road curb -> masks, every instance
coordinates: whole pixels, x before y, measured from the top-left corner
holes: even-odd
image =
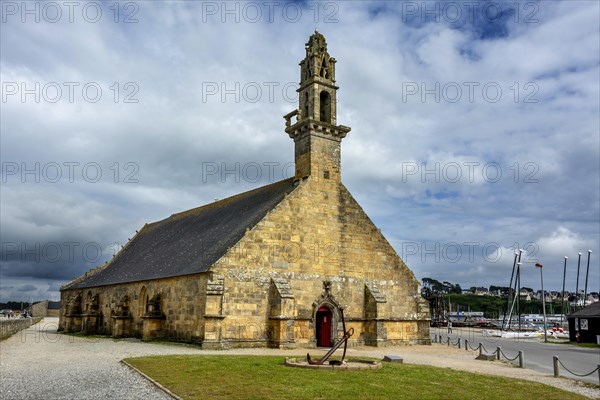
[[[134,371],[143,377],[159,389],[176,400],[184,400],[183,398],[177,395],[159,383],[149,376],[142,372],[141,371],[124,360],[121,360],[120,362]]]

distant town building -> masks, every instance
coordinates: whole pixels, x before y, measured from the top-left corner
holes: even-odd
[[[479,320],[484,318],[484,312],[456,311],[458,312],[449,312],[448,314],[448,318],[453,321],[464,321],[468,319],[474,319]]]
[[[597,336],[600,335],[600,302],[595,302],[590,305],[580,310],[568,315],[570,341],[576,341],[576,335],[579,331],[581,342],[593,343],[597,343]]]

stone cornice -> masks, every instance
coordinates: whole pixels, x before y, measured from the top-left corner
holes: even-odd
[[[312,85],[313,84],[318,84],[337,90],[340,88],[334,84],[333,81],[323,78],[316,76],[314,76],[309,79],[301,83],[299,87],[296,91],[299,92],[301,91],[308,86]]]
[[[341,125],[337,126],[310,118],[306,118],[286,128],[284,132],[288,133],[289,137],[295,140],[303,134],[308,133],[330,139],[336,139],[340,140],[346,136],[348,132],[350,132],[351,128],[346,126]]]
[[[430,322],[430,318],[412,318],[390,317],[372,317],[374,318],[359,317],[345,316],[345,322],[366,322],[370,321],[393,322]],[[281,319],[299,321],[312,321],[312,318],[306,317],[281,317],[283,318],[275,317],[270,317],[270,319],[274,319],[276,320]]]

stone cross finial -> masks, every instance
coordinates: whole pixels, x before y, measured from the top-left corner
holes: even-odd
[[[301,83],[315,76],[335,82],[335,59],[328,54],[325,37],[316,30],[314,34],[310,36],[309,41],[305,44],[306,50],[306,57],[301,63]]]

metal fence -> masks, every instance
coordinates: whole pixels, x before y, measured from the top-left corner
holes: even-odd
[[[593,370],[591,372],[582,374],[576,373],[572,371],[568,368],[560,361],[558,356],[553,356],[553,363],[554,377],[559,377],[560,375],[560,366],[561,366],[569,373],[575,376],[580,377],[586,377],[591,375],[597,372],[598,374],[598,380],[600,385],[600,364]]]
[[[515,357],[508,357],[499,346],[493,351],[488,350],[480,341],[477,346],[472,346],[470,342],[465,337],[464,342],[464,349],[467,350],[478,351],[480,356],[483,354],[495,356],[497,360],[503,359],[509,362],[517,362],[520,368],[525,368],[524,352],[520,350]],[[598,374],[598,381],[600,385],[600,364],[591,372],[582,374],[574,372],[568,368],[559,360],[558,356],[553,356],[554,377],[560,377],[560,367],[564,368],[569,373],[577,377],[586,377],[596,373]],[[444,337],[443,335],[434,334],[433,338],[433,342],[459,348],[463,348],[460,337],[455,340],[452,339],[448,336]]]

